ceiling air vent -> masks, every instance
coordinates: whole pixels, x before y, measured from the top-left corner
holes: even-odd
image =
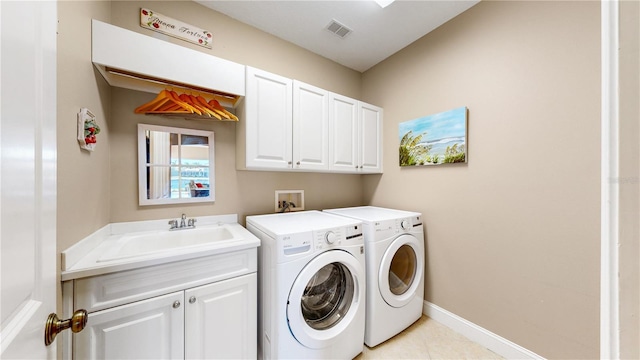
[[[326,29],[338,36],[342,38],[343,38],[347,35],[353,31],[349,28],[334,19],[332,19],[332,20],[329,24]]]

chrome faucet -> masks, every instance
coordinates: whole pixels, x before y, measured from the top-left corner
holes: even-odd
[[[193,218],[189,219],[187,219],[186,214],[183,214],[182,213],[179,224],[177,219],[175,219],[169,220],[168,224],[170,225],[170,229],[168,230],[178,230],[195,228],[195,223],[197,220]]]

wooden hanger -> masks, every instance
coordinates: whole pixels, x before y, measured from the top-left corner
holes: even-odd
[[[203,103],[199,100],[197,96],[192,95],[188,95],[192,103],[196,104],[199,107],[205,110],[206,110],[207,113],[221,121],[224,116],[222,116],[217,112],[213,109],[209,107],[210,106],[206,103],[207,102]]]
[[[205,98],[199,95],[200,96],[194,96],[193,98],[200,104],[216,114],[221,117],[218,119],[222,120],[222,118],[229,119],[231,118],[225,113],[213,107],[208,103],[207,102]]]
[[[217,118],[217,119],[221,120],[221,118],[210,110],[208,108],[204,107],[197,103],[197,101],[194,102],[191,96],[183,93],[179,95],[179,99],[183,101],[201,112],[203,116],[212,117],[212,116]]]
[[[174,91],[173,90],[169,92],[173,98],[176,103],[180,105],[186,109],[191,111],[191,113],[195,113],[202,116],[202,112],[189,104],[180,99],[178,94]]]
[[[201,115],[200,111],[192,107],[188,104],[180,100],[174,91],[165,89],[158,94],[154,100],[140,106],[133,111],[136,113],[154,114],[167,113],[196,113]]]
[[[214,108],[225,113],[226,114],[232,119],[236,121],[239,121],[239,119],[233,114],[225,109],[216,99],[213,99],[208,102],[213,108]]]
[[[163,89],[153,100],[138,107],[134,111],[135,113],[154,114],[195,114],[207,117],[214,117],[219,120],[231,120],[238,121],[239,119],[232,113],[228,111],[215,99],[208,101],[202,96],[183,93],[179,94],[175,91],[171,89]]]
[[[140,106],[134,110],[134,113],[144,113],[147,111],[155,110],[163,105],[167,102],[171,100],[171,97],[167,90],[162,90],[156,97],[155,99],[151,101]]]

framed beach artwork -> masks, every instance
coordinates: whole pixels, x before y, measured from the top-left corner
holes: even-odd
[[[428,166],[467,162],[467,116],[468,112],[466,107],[460,107],[451,110],[399,123],[399,166]]]

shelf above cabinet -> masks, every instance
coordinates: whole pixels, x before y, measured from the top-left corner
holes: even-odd
[[[210,94],[225,107],[235,108],[240,100],[245,94],[245,65],[236,63],[168,42],[111,25],[94,19],[92,23],[92,62],[110,85],[134,90],[157,93],[169,86],[179,89],[190,89]]]

